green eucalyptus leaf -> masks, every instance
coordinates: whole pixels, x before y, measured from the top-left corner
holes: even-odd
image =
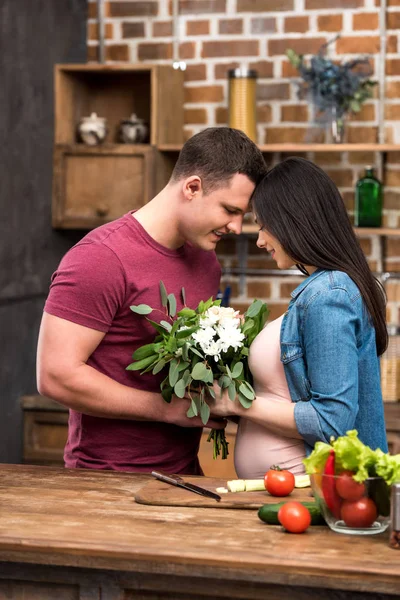
[[[152,373],[155,375],[161,371],[165,366],[166,365],[166,361],[164,359],[160,359],[154,367]]]
[[[187,416],[187,417],[191,418],[198,415],[198,409],[196,404],[193,399],[191,402],[191,404],[186,414]]]
[[[183,374],[182,378],[185,384],[185,387],[188,387],[190,384],[192,380],[189,369],[187,369]]]
[[[170,333],[172,329],[172,325],[169,323],[163,320],[161,320],[160,323],[161,327],[162,327],[167,331]]]
[[[232,371],[232,377],[235,378],[239,378],[243,371],[243,363],[241,362],[237,362],[234,367]]]
[[[179,377],[179,364],[177,360],[173,359],[170,364],[169,371],[169,383],[171,387],[174,387]]]
[[[168,295],[164,284],[161,280],[159,286],[160,287],[160,291],[162,306],[167,307],[168,301]]]
[[[223,375],[222,380],[222,386],[220,383],[220,387],[225,388],[226,388],[232,383],[232,379],[226,375]]]
[[[245,396],[243,394],[239,393],[239,396],[238,396],[240,404],[245,408],[247,409],[250,408],[252,404],[252,400],[250,400]]]
[[[199,380],[203,381],[205,376],[207,376],[207,369],[204,363],[200,362],[196,364],[192,370],[191,375],[194,380]]]
[[[189,362],[188,362],[181,360],[178,366],[178,371],[181,372],[185,370],[186,368],[190,366]]]
[[[184,361],[188,361],[189,359],[189,355],[188,353],[189,347],[187,343],[185,343],[182,348],[182,357]]]
[[[228,365],[225,365],[228,377],[231,379],[233,379],[232,373]]]
[[[185,338],[191,336],[192,334],[193,333],[198,330],[198,327],[197,326],[186,329],[182,330],[181,330],[176,333],[176,338],[181,339],[181,338]]]
[[[204,360],[204,356],[193,346],[190,346],[189,350],[198,356],[203,360]]]
[[[176,396],[180,398],[182,398],[185,396],[186,388],[185,383],[183,379],[179,379],[176,383],[174,387],[174,391]]]
[[[187,307],[185,307],[178,312],[178,316],[181,317],[191,318],[196,316],[196,312],[194,310]]]
[[[175,317],[176,313],[177,303],[176,304],[176,299],[173,293],[170,293],[167,298],[168,302],[169,310],[169,314],[171,317]]]
[[[216,400],[216,395],[213,388],[210,385],[208,388],[208,392],[214,400],[215,398]]]
[[[261,300],[256,299],[253,302],[247,310],[245,314],[245,317],[254,317],[258,315],[264,304]]]
[[[148,321],[164,339],[166,329],[164,328],[158,323],[149,319],[147,319]]]
[[[234,383],[231,383],[228,388],[228,395],[231,401],[235,401],[237,393],[236,391],[236,387]]]
[[[149,357],[148,357],[133,363],[126,367],[126,370],[135,371],[139,371],[145,369],[154,362],[155,358],[154,355]]]
[[[169,403],[171,402],[173,394],[173,388],[169,386],[166,387],[161,390],[161,394],[164,400]]]
[[[206,402],[203,402],[201,406],[200,413],[201,419],[203,424],[206,425],[209,419],[210,415],[210,408]]]
[[[246,383],[242,383],[239,387],[239,392],[244,396],[250,400],[253,400],[254,398],[254,392],[250,391],[248,387],[244,384]]]
[[[133,353],[133,358],[136,360],[140,360],[149,356],[154,355],[155,357],[156,347],[156,346],[153,342],[152,344],[148,344],[140,347]]]
[[[134,305],[130,306],[130,309],[135,313],[141,315],[145,315],[150,314],[153,310],[151,307],[145,304],[141,304],[139,305]]]

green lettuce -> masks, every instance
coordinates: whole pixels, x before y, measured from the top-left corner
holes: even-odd
[[[306,468],[308,474],[319,473],[323,471],[327,459],[331,448],[335,450],[335,469],[338,474],[344,470],[351,470],[354,474],[354,479],[359,482],[362,482],[369,477],[374,476],[381,476],[389,486],[396,482],[400,482],[400,455],[392,455],[383,452],[379,449],[373,450],[359,440],[357,430],[346,431],[346,435],[331,440],[331,444],[327,444],[323,442],[317,442],[312,453],[303,462]]]

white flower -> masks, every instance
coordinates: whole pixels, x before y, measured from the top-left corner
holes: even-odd
[[[231,327],[218,327],[217,330],[218,336],[219,336],[223,352],[227,352],[230,347],[234,348],[236,350],[243,346],[243,340],[245,339],[245,335],[241,332],[239,328]]]
[[[204,348],[204,351],[207,356],[213,356],[216,362],[220,359],[220,355],[222,350],[222,347],[221,342],[216,340],[217,341],[212,341],[208,346]]]
[[[192,334],[192,338],[198,343],[205,353],[205,348],[209,346],[213,340],[217,332],[211,327],[204,327],[206,328],[201,328]]]

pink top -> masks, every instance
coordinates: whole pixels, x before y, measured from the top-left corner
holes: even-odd
[[[271,466],[278,465],[282,468],[288,469],[295,474],[300,474],[305,472],[302,460],[305,456],[304,444],[302,440],[277,435],[262,426],[242,417],[239,424],[235,446],[235,466],[238,477],[249,479],[262,478]],[[291,402],[290,395],[285,376],[283,365],[280,360],[280,331],[283,315],[268,324],[259,334],[252,343],[249,358],[249,365],[253,375],[256,398],[255,402],[270,402],[269,410],[273,410],[273,402]]]

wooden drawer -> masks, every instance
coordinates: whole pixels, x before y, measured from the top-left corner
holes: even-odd
[[[39,411],[24,411],[24,431],[23,462],[30,464],[55,465],[64,465],[63,452],[67,437],[68,425],[68,412],[37,410]]]
[[[78,228],[91,229],[120,217],[130,210],[140,208],[154,196],[155,182],[152,175],[155,149],[145,145],[107,145],[92,147],[81,144],[57,145],[54,150],[53,193],[52,218],[53,226],[60,228]]]

